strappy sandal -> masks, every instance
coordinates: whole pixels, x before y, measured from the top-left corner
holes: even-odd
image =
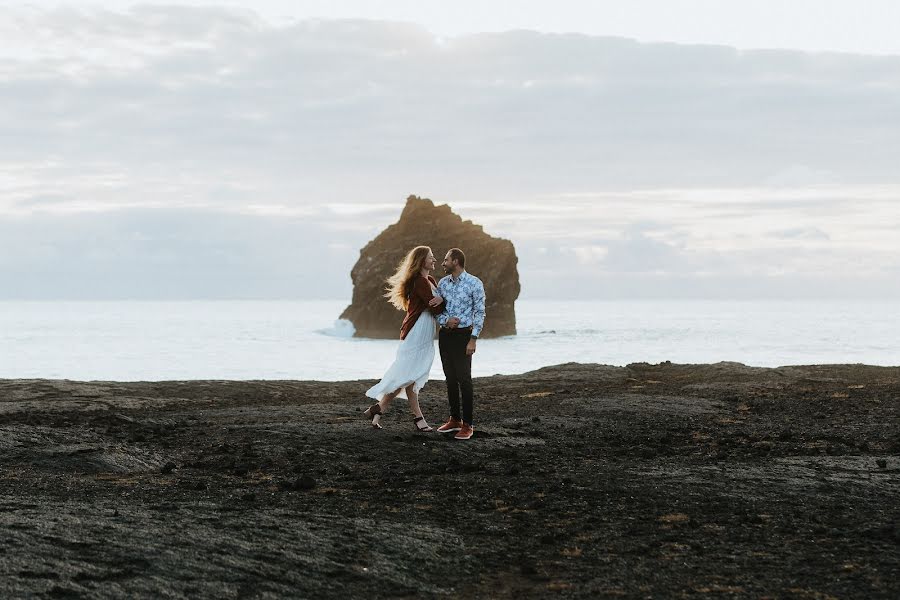
[[[383,428],[380,424],[380,420],[383,413],[379,403],[375,403],[362,413],[366,418],[372,418],[372,428],[383,429]]]
[[[413,420],[415,428],[419,432],[431,432],[435,430],[432,427],[428,425],[424,418],[425,417],[418,417]]]

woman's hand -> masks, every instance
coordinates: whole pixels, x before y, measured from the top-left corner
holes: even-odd
[[[441,296],[437,295],[434,295],[432,299],[428,302],[430,307],[435,307],[439,305],[444,302],[444,300]]]

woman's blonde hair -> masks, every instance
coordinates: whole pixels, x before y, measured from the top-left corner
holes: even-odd
[[[412,289],[416,278],[424,267],[426,259],[432,252],[429,246],[417,246],[407,253],[398,266],[395,273],[386,280],[388,285],[385,296],[396,308],[403,311],[407,310]]]

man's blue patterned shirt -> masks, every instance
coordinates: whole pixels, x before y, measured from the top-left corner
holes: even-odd
[[[473,327],[472,335],[478,336],[483,328],[485,316],[485,293],[483,284],[481,280],[465,271],[463,271],[458,278],[448,275],[441,279],[438,284],[438,293],[446,302],[444,310],[437,318],[439,324],[444,327],[450,318],[455,317],[460,319],[459,328]]]

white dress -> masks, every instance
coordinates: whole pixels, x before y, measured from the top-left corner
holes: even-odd
[[[435,354],[434,340],[436,339],[436,318],[426,309],[421,314],[405,338],[400,342],[395,359],[384,375],[381,381],[367,391],[366,396],[375,400],[379,401],[387,394],[408,386],[412,383],[414,392],[418,393],[428,380]],[[407,392],[403,388],[397,398],[407,399]]]

